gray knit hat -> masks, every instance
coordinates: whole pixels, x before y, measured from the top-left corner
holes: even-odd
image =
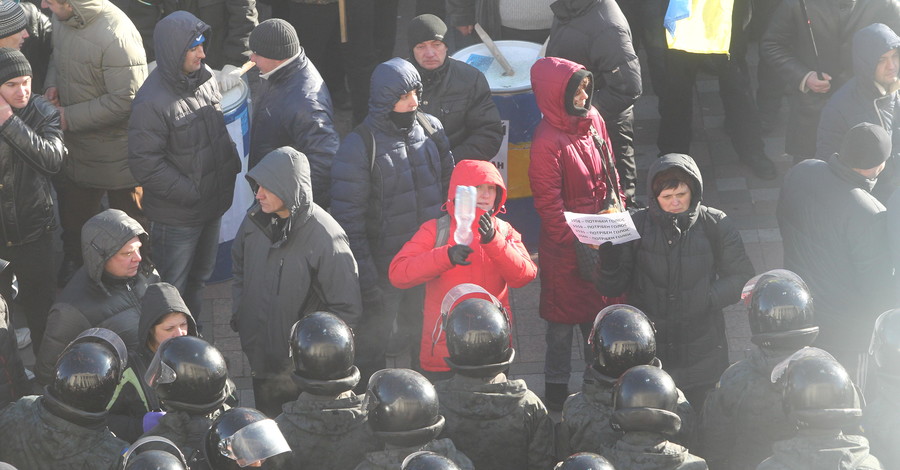
[[[251,33],[249,40],[249,47],[250,51],[265,58],[276,60],[285,60],[298,54],[300,50],[299,39],[293,26],[285,20],[279,19],[269,19],[259,24]]]
[[[0,48],[0,85],[13,78],[24,76],[32,76],[32,70],[29,62],[21,52],[15,49],[9,48]]]
[[[0,39],[10,36],[19,32],[26,28],[26,18],[23,8],[17,3],[11,0],[0,0]]]
[[[438,17],[431,14],[423,14],[412,19],[407,27],[407,38],[410,49],[414,49],[417,44],[427,41],[437,40],[443,42],[447,31],[447,25]]]
[[[891,149],[891,138],[882,126],[864,122],[851,128],[845,135],[840,152],[840,159],[850,167],[855,169],[866,170],[874,168],[885,162],[890,155]]]

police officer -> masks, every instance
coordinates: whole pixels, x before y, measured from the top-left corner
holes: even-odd
[[[472,462],[468,457],[458,450],[450,439],[436,439],[444,427],[445,419],[439,413],[438,397],[432,384],[419,373],[406,369],[385,369],[377,372],[371,376],[363,403],[363,408],[368,414],[368,423],[378,439],[384,443],[384,449],[367,453],[364,459],[356,466],[356,470],[394,470],[400,466],[405,458],[416,451],[431,451],[450,459],[462,470],[475,470]]]
[[[637,308],[629,305],[615,304],[602,309],[595,318],[589,340],[593,358],[591,366],[585,371],[582,391],[569,397],[564,406],[561,421],[557,428],[559,453],[564,456],[577,452],[590,452],[604,454],[620,439],[621,433],[612,429],[609,424],[613,409],[613,391],[615,382],[629,368],[640,365],[662,366],[656,355],[656,343],[654,327],[645,314]],[[686,446],[693,428],[694,410],[679,390],[676,411],[682,422],[681,431],[672,439]]]
[[[188,466],[186,459],[176,445],[168,439],[157,436],[148,436],[134,442],[124,456],[124,470],[187,470]]]
[[[509,319],[500,302],[494,299],[469,298],[456,305],[451,311],[444,326],[449,357],[446,361],[454,373],[453,377],[435,385],[439,399],[441,413],[445,418],[444,435],[450,438],[459,449],[471,458],[476,468],[499,470],[546,470],[554,463],[554,425],[544,405],[536,395],[528,389],[524,380],[509,380],[504,373],[513,361],[515,351],[511,346]]]
[[[366,424],[366,416],[361,407],[362,399],[351,390],[360,380],[360,370],[354,365],[355,347],[352,332],[347,324],[336,315],[326,312],[314,312],[302,318],[293,325],[290,336],[291,355],[294,367],[292,377],[301,392],[297,400],[283,405],[283,412],[275,420],[293,451],[292,468],[352,468],[363,459],[366,453],[382,448]]]
[[[53,377],[42,396],[27,396],[4,408],[0,415],[0,459],[18,468],[33,470],[54,470],[63,468],[121,469],[120,458],[127,444],[114,436],[106,426],[106,408],[118,385],[127,360],[126,348],[121,339],[112,331],[100,328],[94,328],[85,331],[66,347],[57,362]]]
[[[781,388],[769,380],[774,366],[798,350],[813,343],[818,333],[814,318],[813,300],[805,283],[794,273],[784,270],[774,270],[750,281],[753,285],[749,300],[749,321],[752,334],[751,340],[756,346],[749,357],[734,364],[722,375],[716,388],[710,392],[705,403],[699,428],[700,452],[713,469],[753,470],[771,454],[772,443],[793,437],[797,429],[782,412]]]
[[[874,453],[886,468],[900,468],[900,448],[897,444],[900,440],[900,386],[900,309],[893,309],[881,314],[876,321],[868,357],[868,369],[866,385],[866,392],[869,402],[863,413],[862,427]]]
[[[624,432],[623,436],[613,447],[607,455],[617,468],[633,470],[708,470],[704,460],[689,453],[687,448],[667,440],[672,436],[676,435],[681,426],[681,418],[675,413],[678,397],[678,391],[672,378],[660,368],[648,365],[632,367],[621,376],[614,387],[613,412],[610,423],[614,430]]]
[[[585,452],[579,452],[568,457],[563,461],[558,463],[553,470],[615,470],[611,463],[605,458],[593,453]]]
[[[165,413],[149,412],[144,419],[145,436],[162,436],[174,442],[186,457],[192,468],[197,460],[203,437],[215,418],[225,409],[225,402],[235,387],[228,378],[225,360],[220,351],[199,337],[181,336],[165,340],[158,348],[145,375],[145,382],[156,391]]]
[[[459,470],[459,467],[451,460],[437,453],[425,451],[420,451],[410,455],[401,463],[401,470]]]
[[[772,376],[784,384],[783,393],[784,412],[792,423],[799,428],[796,437],[774,443],[773,455],[758,465],[757,470],[819,470],[830,468],[865,470],[879,470],[883,468],[878,459],[869,454],[868,440],[861,436],[843,434],[842,429],[855,424],[861,415],[856,388],[842,365],[827,353],[816,348],[805,348],[785,361],[786,366],[783,377],[777,378],[775,372]]]
[[[204,438],[201,450],[201,462],[191,465],[192,470],[239,470],[245,467],[261,467],[268,459],[290,451],[290,448],[280,431],[277,424],[258,410],[238,407],[224,411],[214,420]]]

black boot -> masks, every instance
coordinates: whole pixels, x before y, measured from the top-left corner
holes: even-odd
[[[568,388],[567,384],[549,383],[545,383],[545,396],[544,403],[548,410],[555,411],[562,411],[564,403],[568,397]]]
[[[765,155],[764,154],[742,159],[743,163],[750,167],[754,175],[762,179],[769,180],[775,179],[777,176],[777,170],[774,163]]]

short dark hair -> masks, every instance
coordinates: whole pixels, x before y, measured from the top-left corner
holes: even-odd
[[[652,182],[651,188],[653,193],[653,198],[658,197],[661,192],[668,189],[674,189],[683,183],[693,191],[693,180],[687,172],[681,168],[677,167],[671,167],[662,171],[655,176]]]

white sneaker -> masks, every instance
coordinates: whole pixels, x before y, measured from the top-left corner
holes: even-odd
[[[29,328],[19,328],[15,329],[15,333],[17,342],[18,349],[23,349],[30,345],[32,341],[31,336],[31,332]]]

